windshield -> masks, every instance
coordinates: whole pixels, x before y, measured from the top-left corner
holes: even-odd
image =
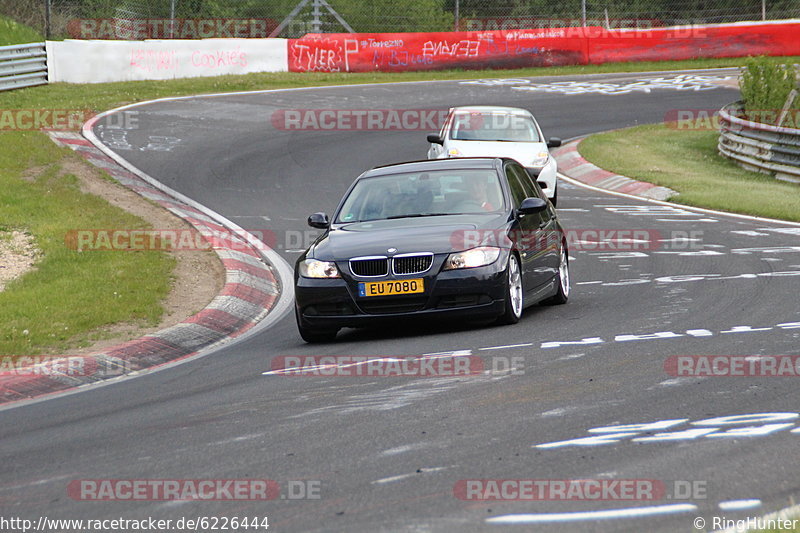
[[[453,170],[398,174],[361,179],[347,197],[335,222],[342,223],[400,218],[493,212],[502,209],[504,205],[502,190],[496,171],[492,169]]]
[[[475,112],[470,113],[457,113],[453,118],[450,130],[450,138],[454,140],[467,141],[493,141],[516,142],[540,142],[538,131],[531,116],[505,113]]]

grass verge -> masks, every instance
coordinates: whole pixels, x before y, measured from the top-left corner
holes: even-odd
[[[581,156],[604,169],[636,179],[671,188],[681,194],[670,199],[677,203],[738,213],[800,222],[800,186],[779,181],[767,175],[744,170],[717,153],[718,132],[714,131],[694,130],[679,130],[663,124],[639,126],[590,136],[580,143]]]
[[[63,171],[63,163],[71,154],[55,147],[45,134],[37,132],[0,131],[0,229],[21,229],[31,232],[44,254],[36,269],[13,282],[0,295],[0,354],[29,354],[58,352],[88,343],[97,329],[109,324],[138,320],[154,323],[162,313],[160,302],[169,289],[172,259],[161,252],[144,252],[75,254],[64,247],[64,233],[71,228],[142,228],[143,221],[111,206],[98,198],[81,193],[75,177]],[[352,84],[480,78],[505,78],[621,72],[635,72],[741,66],[740,58],[665,62],[651,62],[485,71],[450,71],[391,73],[270,73],[171,80],[78,85],[61,83],[0,93],[0,110],[85,110],[100,111],[135,102],[163,97],[222,92]],[[800,57],[786,57],[786,62],[799,62]],[[31,182],[22,177],[31,175],[38,176]]]
[[[44,39],[42,35],[34,29],[28,26],[19,23],[4,16],[0,16],[0,46],[19,44],[24,44],[38,42],[42,42]]]
[[[162,314],[161,302],[169,292],[174,259],[165,252],[148,251],[79,253],[66,247],[65,234],[73,229],[120,228],[142,229],[148,227],[143,220],[95,196],[81,191],[78,178],[66,168],[73,164],[87,164],[69,149],[58,147],[39,132],[4,132],[0,137],[0,231],[21,230],[32,234],[42,255],[34,270],[10,282],[0,294],[0,355],[28,355],[54,353],[85,345],[95,339],[91,331],[104,326],[121,322],[135,322],[144,325],[157,324]]]

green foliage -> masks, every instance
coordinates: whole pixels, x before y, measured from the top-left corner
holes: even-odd
[[[0,46],[19,44],[23,44],[43,41],[42,35],[32,28],[16,22],[6,17],[0,16]]]
[[[797,87],[798,70],[796,66],[783,64],[778,60],[765,57],[748,58],[745,66],[742,70],[740,80],[740,89],[744,105],[745,115],[756,121],[776,124],[778,114],[784,105],[788,96],[792,89]],[[794,100],[793,109],[800,109],[800,96]]]

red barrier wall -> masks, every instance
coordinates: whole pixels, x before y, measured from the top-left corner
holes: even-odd
[[[680,27],[642,30],[608,30],[598,27],[466,32],[358,34],[309,34],[300,39],[289,39],[289,70],[295,72],[315,71],[332,72],[403,71],[453,69],[512,68],[631,61],[655,61],[688,59],[700,57],[737,57],[753,55],[800,55],[800,22],[782,22]]]
[[[565,29],[512,30],[514,31],[371,34],[341,34],[307,35],[300,39],[289,39],[289,70],[297,72],[309,71],[342,72],[433,70],[459,68],[516,68],[520,67],[583,64],[587,62],[586,40],[581,38],[567,38]]]
[[[705,57],[739,57],[765,55],[800,55],[800,23],[759,23],[743,24],[739,23],[727,25],[693,26],[645,30],[625,30],[615,32],[617,36],[606,35],[588,39],[589,62],[595,64],[610,62],[682,60]]]

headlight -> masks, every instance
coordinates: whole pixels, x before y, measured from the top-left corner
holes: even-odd
[[[549,152],[539,152],[533,160],[531,166],[536,167],[543,167],[548,163],[549,159]]]
[[[490,265],[498,259],[501,248],[485,246],[487,247],[479,247],[457,253],[451,253],[444,265],[444,270],[462,269],[480,267]]]
[[[314,259],[307,259],[299,265],[300,276],[308,278],[339,278],[340,274],[334,262],[319,261]]]
[[[457,157],[462,156],[462,154],[459,150],[455,148],[452,148],[448,150],[448,156],[451,157]]]

